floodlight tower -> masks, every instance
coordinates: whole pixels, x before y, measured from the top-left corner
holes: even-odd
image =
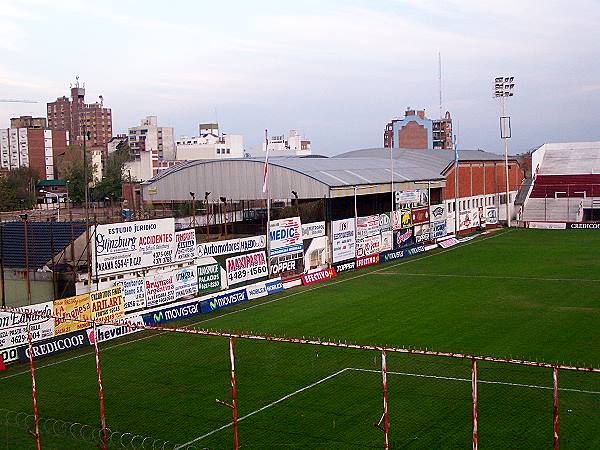
[[[514,96],[514,76],[502,76],[494,78],[494,90],[493,92],[494,98],[498,98],[501,100],[502,110],[502,114],[500,118],[500,130],[501,138],[504,142],[505,170],[506,194],[506,209],[507,227],[511,226],[510,212],[509,191],[508,158],[508,140],[511,136],[510,116],[506,116],[506,104],[507,98]]]

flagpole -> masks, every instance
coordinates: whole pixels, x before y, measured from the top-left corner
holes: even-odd
[[[458,194],[459,184],[458,186],[459,180],[458,174],[459,166],[458,150],[457,143],[457,139],[455,134],[454,136],[454,183],[455,205],[455,235],[458,236],[460,222],[459,221],[459,204],[458,200],[459,192]]]
[[[394,190],[394,165],[393,152],[393,148],[394,147],[390,148],[390,152],[391,172],[391,197],[392,203],[391,208],[392,212],[395,211],[395,207],[394,203],[395,199]]]
[[[268,142],[268,131],[269,130],[265,129],[265,143],[266,147],[264,180],[264,188],[266,189],[267,199],[267,229],[266,233],[267,252],[267,258],[268,278],[272,277],[271,276],[271,265],[270,252],[271,248],[270,237],[270,220],[271,222],[270,205],[271,201],[269,185],[268,174],[269,167],[268,158],[269,153]]]

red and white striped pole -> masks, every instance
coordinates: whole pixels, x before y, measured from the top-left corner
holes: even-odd
[[[107,434],[105,414],[104,405],[103,390],[101,378],[101,372],[99,354],[97,339],[96,327],[96,323],[94,320],[93,325],[93,343],[95,352],[96,366],[98,387],[99,391],[100,413],[102,429],[103,446],[102,449],[105,450],[107,449]]]
[[[559,449],[559,429],[558,416],[559,412],[558,401],[558,367],[554,367],[553,372],[553,384],[554,410],[553,417],[554,439],[554,449],[557,450]]]
[[[387,375],[386,352],[382,350],[382,375],[383,397],[383,420],[384,442],[384,448],[387,450],[389,447],[388,433],[389,429],[388,411],[387,390]]]
[[[473,450],[478,450],[478,406],[477,373],[477,363],[475,358],[472,359],[471,376],[472,400],[472,446]]]
[[[30,371],[32,386],[32,394],[34,414],[35,424],[35,434],[37,450],[40,450],[41,446],[40,443],[39,422],[39,418],[37,401],[33,359],[32,339],[31,335],[29,315],[26,316],[27,322],[28,343]]]
[[[234,449],[238,450],[239,446],[238,440],[237,421],[237,413],[236,392],[235,373],[234,350],[234,346],[233,337],[229,337],[229,347],[230,361],[231,375],[232,397],[233,424],[234,442]]]

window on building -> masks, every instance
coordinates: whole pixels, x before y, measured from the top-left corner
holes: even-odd
[[[217,154],[220,154],[220,148],[217,148],[216,151]]]
[[[226,153],[229,154],[230,154],[230,150],[231,149],[227,148]]]

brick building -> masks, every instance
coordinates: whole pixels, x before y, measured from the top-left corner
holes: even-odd
[[[85,104],[85,86],[80,88],[78,79],[73,87],[71,85],[71,98],[63,96],[54,101],[47,104],[48,127],[52,130],[64,130],[69,132],[73,144],[82,145],[83,141],[84,131],[89,132],[89,138],[88,145],[91,147],[97,147],[106,148],[106,144],[112,138],[112,120],[111,109],[103,107],[102,96],[100,96],[100,102]]]
[[[405,112],[404,118],[396,118],[391,120],[386,126],[384,132],[384,148],[432,149],[452,149],[452,120],[449,112],[446,112],[445,117],[438,120],[432,120],[426,117],[425,110],[415,110],[409,107]]]
[[[51,130],[40,126],[42,123],[39,118],[33,119],[27,115],[22,117],[11,119],[11,124],[23,126],[0,130],[0,168],[7,170],[12,170],[23,167],[29,167],[35,171],[41,180],[51,180],[55,178],[55,164],[57,157],[65,153],[69,140],[69,133],[64,130]]]

